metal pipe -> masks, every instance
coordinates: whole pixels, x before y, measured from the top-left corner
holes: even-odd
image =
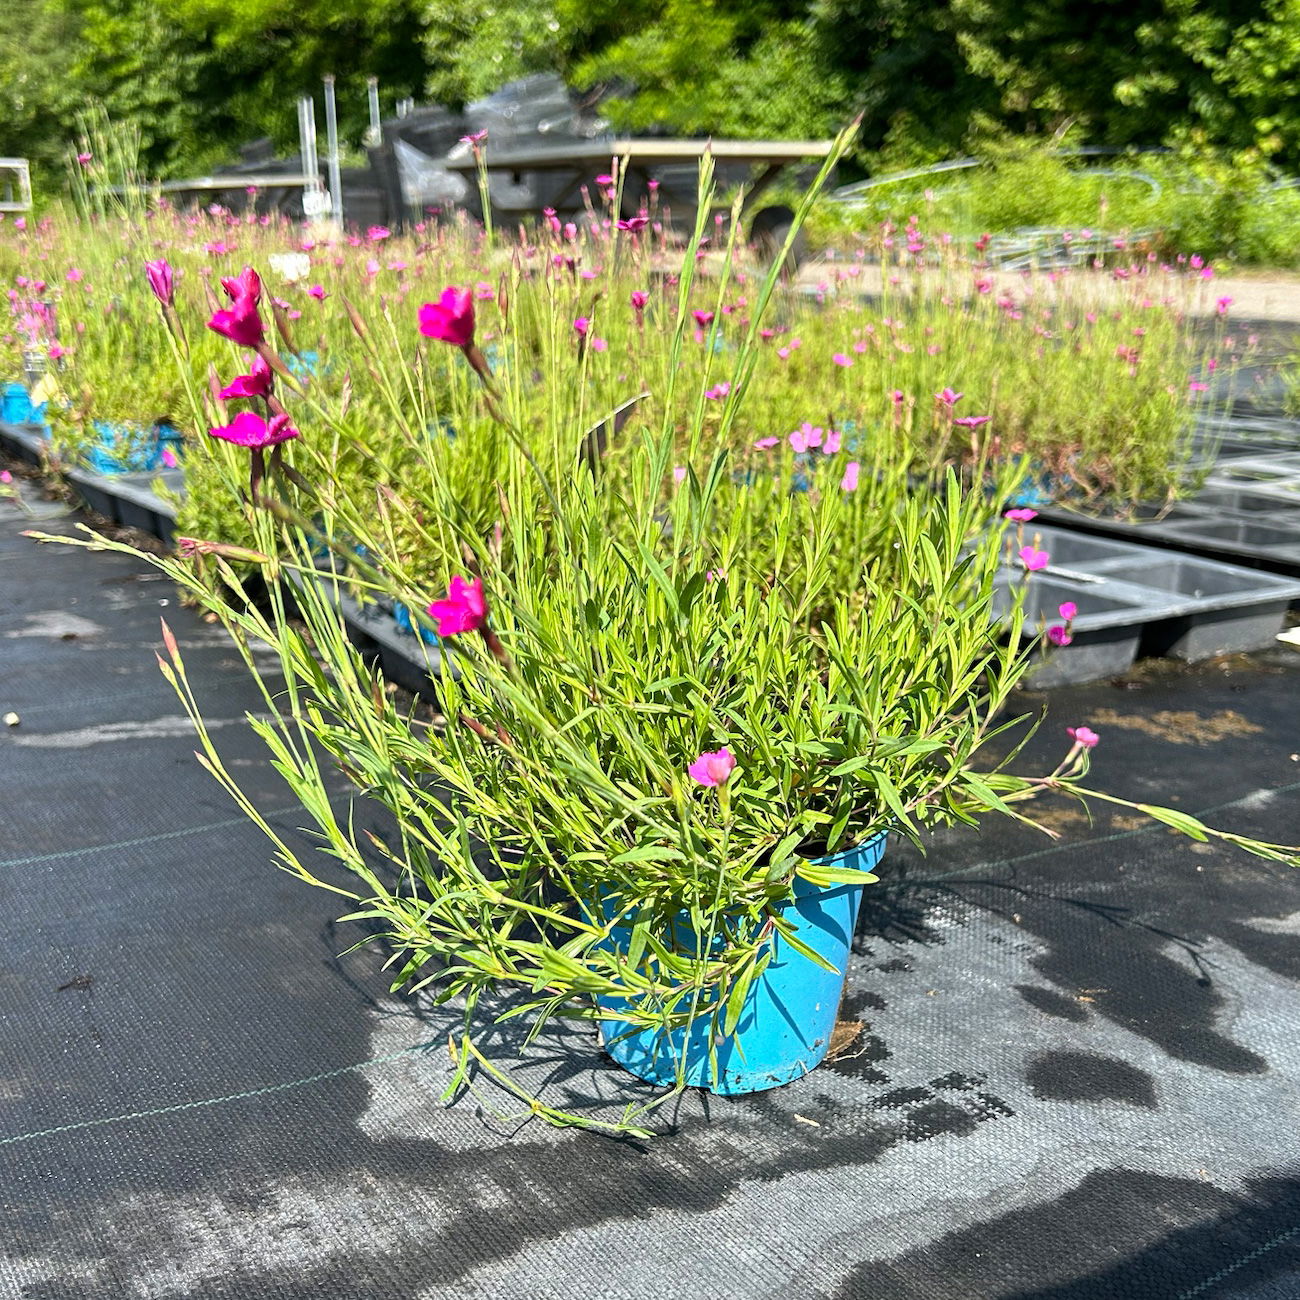
[[[343,220],[343,197],[341,183],[335,88],[335,78],[332,74],[324,77],[324,91],[327,134],[327,159],[332,215],[335,222],[341,225]]]
[[[367,78],[370,130],[376,144],[380,143],[381,131],[380,107],[377,77],[372,76]]]

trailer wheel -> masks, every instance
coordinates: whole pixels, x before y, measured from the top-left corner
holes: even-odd
[[[772,205],[759,210],[753,217],[750,224],[750,237],[764,261],[770,262],[776,259],[784,245],[794,221],[794,212],[786,205]],[[792,274],[807,257],[809,248],[802,229],[796,237],[787,255],[784,269],[787,274]]]

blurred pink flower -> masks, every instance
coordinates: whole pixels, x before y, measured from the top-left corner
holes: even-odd
[[[725,784],[736,766],[736,761],[728,748],[724,747],[716,751],[707,751],[700,754],[695,761],[688,766],[688,775],[699,784],[706,787],[714,788]]]
[[[1004,517],[1014,522],[1023,523],[1029,522],[1036,518],[1038,512],[1029,508],[1015,508],[1007,510],[1004,514]]]
[[[779,444],[780,438],[773,436],[758,439],[752,444],[754,449],[761,450],[767,450]]]
[[[300,436],[298,431],[290,425],[288,414],[274,415],[269,423],[252,411],[240,412],[228,425],[210,428],[208,432],[212,436],[242,446],[252,448],[262,448],[291,440]]]
[[[803,453],[822,444],[823,432],[822,427],[812,426],[810,422],[804,422],[799,429],[791,433],[788,437],[790,444],[796,453]]]
[[[725,398],[730,392],[731,386],[729,382],[723,381],[709,389],[705,390],[704,395],[706,399],[716,400]]]
[[[714,313],[711,311],[697,309],[692,312],[692,315],[697,324],[702,328],[707,326],[714,320]]]
[[[227,295],[236,302],[242,298],[251,299],[254,304],[259,303],[262,293],[262,284],[259,274],[252,268],[246,265],[236,277],[221,277],[220,284]]]
[[[678,466],[673,468],[673,478],[675,483],[680,484],[684,482],[688,473],[687,468],[683,466]]]
[[[424,303],[419,310],[419,331],[421,335],[464,348],[472,346],[474,341],[475,321],[472,293],[468,288],[449,286],[443,290],[437,303]]]
[[[1074,602],[1064,602],[1058,607],[1059,616],[1067,622],[1072,622],[1078,613],[1077,606]]]
[[[248,297],[235,298],[231,309],[217,309],[207,323],[209,328],[241,346],[255,348],[261,344],[264,338],[264,326],[258,313],[255,299]]]
[[[471,582],[458,575],[451,578],[447,597],[432,602],[428,607],[428,615],[435,621],[437,633],[441,638],[479,630],[486,623],[487,609],[481,578],[475,577]]]
[[[165,468],[174,469],[178,467],[179,462],[173,450],[169,447],[164,447],[161,452],[161,461]]]
[[[367,228],[367,239],[372,242],[380,242],[387,239],[391,236],[391,232],[388,228],[381,225],[376,225]]]
[[[310,286],[307,290],[307,294],[322,302],[328,295],[320,284]]]
[[[952,408],[965,394],[955,391],[949,387],[945,387],[939,392],[935,394],[936,400],[942,404]]]
[[[591,349],[595,352],[600,353],[605,352],[609,346],[606,339],[598,337],[593,337],[590,342]]]
[[[90,152],[79,152],[76,157],[76,161],[84,168],[91,163],[93,156]]]
[[[473,146],[479,144],[488,137],[488,131],[485,129],[475,133],[460,137],[460,143]]]
[[[271,366],[259,355],[254,357],[250,369],[250,373],[238,376],[225,388],[218,395],[220,399],[249,398],[265,396],[271,389],[273,377]]]
[[[839,454],[842,444],[842,433],[838,430],[831,428],[825,434],[821,449],[824,454],[829,455]]]
[[[832,357],[832,361],[837,365],[846,368],[850,367],[854,364],[852,358],[841,352],[835,352]]]
[[[636,290],[631,292],[631,305],[639,312],[645,308],[648,302],[648,294],[643,291]]]
[[[1050,556],[1048,552],[1035,549],[1031,544],[1021,548],[1018,554],[1023,566],[1029,571],[1036,571],[1044,568],[1049,564]]]
[[[952,421],[954,425],[975,429],[990,421],[991,417],[987,416],[966,416],[956,418]]]
[[[1069,646],[1073,638],[1067,628],[1063,625],[1053,625],[1047,629],[1047,639],[1056,646],[1061,647]]]
[[[174,300],[174,282],[173,271],[166,260],[159,259],[145,263],[146,274],[152,293],[165,306],[171,306]]]
[[[617,225],[618,229],[634,233],[641,232],[649,223],[649,218],[644,216],[636,216],[625,220],[618,220]]]
[[[1096,732],[1086,726],[1066,728],[1067,733],[1072,739],[1076,745],[1086,749],[1094,748],[1099,743],[1100,737]]]
[[[585,338],[590,328],[590,319],[586,317],[581,316],[576,318],[573,323],[573,329],[581,338]]]
[[[81,281],[84,277],[84,272],[79,268],[74,267],[69,269],[66,275],[67,281],[75,283]]]
[[[859,463],[851,460],[846,466],[840,485],[842,490],[846,492],[852,492],[856,490],[859,482],[860,468]]]

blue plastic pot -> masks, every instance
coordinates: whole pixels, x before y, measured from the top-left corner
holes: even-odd
[[[88,448],[85,456],[88,467],[98,473],[108,475],[127,472],[153,471],[159,468],[161,461],[161,451],[157,430],[134,429],[129,426],[96,420],[92,426],[100,438],[99,443]]]
[[[712,1016],[668,1032],[652,1028],[638,1029],[627,1021],[603,1020],[599,1026],[607,1052],[618,1064],[645,1081],[662,1086],[675,1085],[680,1061],[685,1083],[727,1096],[765,1090],[791,1082],[815,1068],[828,1052],[845,981],[845,974],[864,883],[820,888],[796,877],[793,899],[783,914],[793,921],[799,939],[833,966],[834,972],[823,969],[775,935],[770,963],[750,987],[734,1035],[717,1043],[717,1078],[708,1059]],[[857,847],[821,860],[826,865],[870,873],[883,856],[886,837],[883,833]],[[698,941],[681,920],[667,941],[694,955]],[[602,1008],[616,1011],[628,1005],[622,998],[599,998]],[[626,947],[631,930],[614,929],[614,942]]]
[[[33,408],[27,388],[22,383],[12,382],[5,385],[0,392],[0,421],[10,424],[24,424],[30,421],[33,415]]]

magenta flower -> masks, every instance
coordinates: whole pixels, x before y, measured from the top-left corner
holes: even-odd
[[[380,242],[387,239],[391,236],[391,232],[388,228],[381,225],[377,225],[368,227],[367,234],[367,239],[371,242]]]
[[[439,340],[463,349],[471,347],[474,341],[475,321],[472,293],[470,289],[450,286],[443,290],[437,303],[425,303],[419,309],[419,332],[423,336]]]
[[[208,432],[212,436],[245,447],[257,449],[279,444],[300,437],[299,431],[292,427],[287,414],[274,415],[269,423],[256,413],[244,410],[235,417],[229,425],[210,428]]]
[[[576,318],[573,323],[573,328],[580,338],[586,338],[590,327],[590,318],[581,316]]]
[[[452,576],[447,597],[433,602],[428,607],[428,615],[435,621],[437,633],[441,638],[478,630],[486,624],[487,608],[481,578],[474,578],[471,582],[459,576]]]
[[[966,416],[956,418],[952,421],[954,425],[960,426],[972,429],[978,428],[989,421],[992,418],[988,416]]]
[[[217,395],[221,399],[265,397],[272,385],[273,373],[268,363],[259,355],[254,357],[249,373],[237,377]]]
[[[1026,570],[1031,571],[1041,570],[1048,565],[1050,557],[1048,552],[1035,549],[1031,544],[1020,548],[1019,557]]]
[[[754,449],[761,450],[767,450],[779,444],[780,440],[778,437],[773,436],[769,437],[765,437],[755,441],[753,444]]]
[[[691,313],[698,326],[702,328],[706,327],[714,320],[714,313],[710,311],[696,309]]]
[[[1087,726],[1066,728],[1067,733],[1077,745],[1085,749],[1092,749],[1098,744],[1100,739],[1099,735]]]
[[[460,143],[474,146],[480,143],[488,137],[488,132],[485,128],[484,130],[464,136],[460,138]]]
[[[307,290],[307,294],[322,302],[328,295],[321,285],[312,285]]]
[[[634,233],[641,232],[649,223],[648,217],[640,216],[636,216],[625,220],[620,219],[617,223],[617,229]]]
[[[705,391],[704,395],[706,399],[716,400],[725,398],[730,392],[731,386],[729,382],[723,381]]]
[[[636,311],[640,312],[645,308],[648,302],[648,293],[641,291],[632,291],[631,296],[631,304]]]
[[[88,166],[94,157],[91,152],[79,152],[76,157],[76,161],[83,167]]]
[[[1058,611],[1060,617],[1068,623],[1073,621],[1077,615],[1078,611],[1077,606],[1074,602],[1064,602],[1059,607]]]
[[[165,468],[174,469],[178,467],[179,462],[173,450],[169,447],[164,447],[161,452],[161,461]]]
[[[209,328],[239,345],[250,348],[257,348],[264,340],[264,327],[257,310],[256,300],[251,297],[238,297],[234,301],[230,310],[218,309],[207,323]]]
[[[842,442],[842,434],[837,430],[831,427],[825,434],[821,449],[825,455],[835,455],[841,450]]]
[[[259,274],[252,268],[245,266],[237,277],[222,277],[220,281],[222,287],[229,297],[235,302],[245,298],[251,299],[255,306],[260,300],[263,289]]]
[[[946,387],[939,392],[935,394],[936,400],[949,407],[954,406],[965,394],[958,392],[949,387]]]
[[[1233,302],[1233,298],[1225,296],[1217,299],[1216,304],[1216,312],[1220,315],[1225,315]]]
[[[1037,511],[1029,508],[1015,508],[1006,511],[1004,515],[1005,518],[1014,522],[1023,523],[1029,522],[1037,517]]]
[[[1046,634],[1049,641],[1057,647],[1064,647],[1069,645],[1073,638],[1066,626],[1062,625],[1053,625],[1048,628]]]
[[[837,365],[844,368],[850,367],[854,364],[852,358],[841,352],[837,352],[833,354],[832,361]]]
[[[905,395],[903,391],[895,389],[891,392],[890,397],[895,407],[901,407],[905,400]]]
[[[700,785],[712,788],[724,785],[737,764],[728,748],[724,747],[716,751],[707,751],[700,754],[694,762],[689,765],[687,770],[690,777]]]
[[[84,272],[79,268],[73,267],[68,270],[66,274],[67,281],[75,283],[84,279]]]
[[[172,306],[174,299],[174,277],[172,269],[164,258],[145,263],[146,274],[151,291],[163,306]]]
[[[846,466],[840,485],[841,489],[846,492],[852,492],[856,490],[859,482],[860,468],[859,463],[851,460]]]

